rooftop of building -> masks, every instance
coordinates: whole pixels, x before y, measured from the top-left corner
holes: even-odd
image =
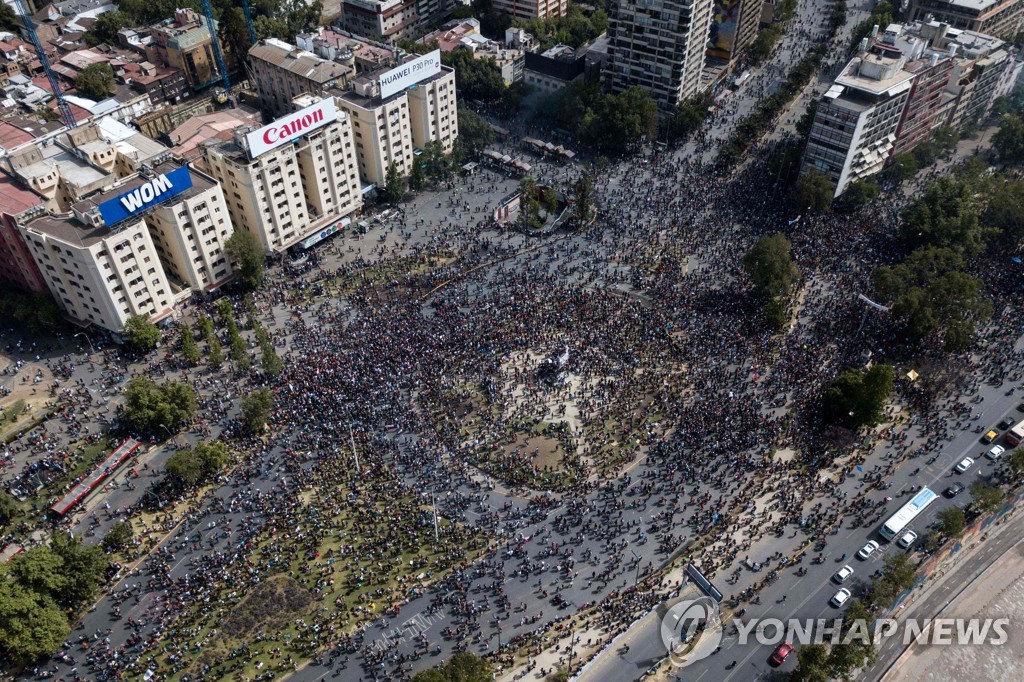
[[[62,241],[82,247],[87,247],[112,234],[112,229],[104,225],[94,226],[80,222],[75,216],[75,212],[84,214],[96,208],[104,202],[115,198],[147,182],[152,178],[137,174],[116,185],[95,193],[73,205],[71,214],[59,215],[48,214],[27,222],[26,227],[42,232]],[[213,187],[217,183],[194,169],[189,169],[193,187],[173,197],[173,202],[179,202],[193,197]],[[153,167],[153,174],[159,175],[168,173],[180,167],[179,163],[172,161],[166,161]],[[145,215],[146,211],[142,211],[123,224],[134,225]]]
[[[0,205],[3,211],[13,216],[17,216],[41,205],[44,201],[44,198],[27,188],[5,172],[0,172]]]
[[[297,37],[307,41],[321,41],[336,48],[351,50],[358,59],[380,63],[393,59],[394,53],[392,49],[385,45],[373,42],[363,37],[334,27],[320,26],[315,33],[301,34]]]
[[[835,79],[835,84],[851,89],[877,96],[882,96],[897,90],[904,86],[909,87],[909,83],[914,75],[903,68],[905,62],[904,58],[867,52],[852,59],[847,65],[839,77]]]
[[[0,149],[9,150],[31,141],[35,137],[32,134],[6,121],[0,121]]]
[[[203,115],[193,117],[167,134],[174,145],[171,152],[179,158],[188,159],[198,156],[202,145],[212,140],[231,141],[233,131],[243,126],[260,126],[260,114],[254,110],[236,108],[218,111]]]
[[[452,51],[462,45],[465,38],[479,36],[480,24],[478,20],[472,18],[460,20],[456,19],[447,23],[440,29],[421,38],[416,42],[427,45],[436,40],[439,47],[444,52]],[[481,35],[482,40],[487,41]]]
[[[323,59],[312,53],[301,49],[295,46],[276,39],[271,38],[259,42],[251,47],[249,51],[249,56],[269,63],[304,78],[323,84],[345,77],[351,73],[351,69],[343,64]]]

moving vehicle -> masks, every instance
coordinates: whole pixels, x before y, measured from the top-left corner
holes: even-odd
[[[875,551],[879,548],[879,543],[873,540],[871,540],[863,547],[858,551],[857,555],[860,559],[865,560]]]
[[[990,430],[985,433],[980,440],[981,443],[987,445],[991,443],[999,437],[999,433],[995,430]]]
[[[960,473],[964,473],[974,464],[974,460],[969,457],[965,457],[956,465],[955,470]]]
[[[965,488],[962,484],[958,483],[954,483],[945,490],[945,494],[948,498],[952,498],[956,496],[962,492]]]
[[[1012,427],[1005,435],[1006,442],[1010,445],[1015,446],[1019,445],[1024,439],[1024,421],[1021,421]]]
[[[909,548],[912,543],[919,537],[914,531],[908,531],[900,537],[897,543],[900,547],[905,549]]]
[[[833,597],[830,602],[834,607],[841,607],[851,596],[851,591],[845,588],[841,588]]]
[[[986,457],[992,460],[996,460],[1005,452],[1005,448],[1000,445],[995,445],[986,452]]]
[[[785,642],[781,644],[774,650],[769,659],[769,663],[774,666],[780,666],[785,660],[794,650],[794,648],[790,642]]]
[[[880,536],[887,541],[891,541],[911,524],[910,523],[930,504],[939,496],[928,488],[922,488],[912,499],[885,522],[879,532]]]
[[[834,573],[833,580],[837,583],[843,583],[847,579],[854,573],[854,569],[848,565],[844,565],[835,575]]]

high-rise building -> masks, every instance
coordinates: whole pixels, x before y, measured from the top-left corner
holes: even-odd
[[[412,171],[413,147],[409,114],[409,100],[404,91],[382,99],[376,80],[371,73],[359,77],[355,80],[353,89],[338,96],[338,104],[351,118],[356,144],[359,174],[364,181],[380,185],[384,184],[388,167],[394,163],[400,175],[405,176]]]
[[[505,13],[514,18],[526,20],[540,18],[542,19],[552,17],[565,16],[568,10],[568,0],[493,0],[492,4],[494,9]]]
[[[952,28],[973,31],[1004,39],[1011,39],[1024,27],[1024,1],[1020,0],[910,0],[907,12],[908,19],[912,21],[933,21],[946,24]]]
[[[802,172],[814,169],[826,175],[836,184],[836,197],[854,180],[870,176],[881,170],[895,147],[897,131],[914,79],[914,74],[905,70],[906,58],[898,48],[876,43],[869,52],[864,52],[850,62],[819,102],[804,153]]]
[[[442,67],[441,72],[418,82],[415,88],[405,91],[408,99],[409,114],[411,126],[410,131],[413,146],[422,149],[429,141],[440,141],[443,145],[445,152],[451,152],[458,136],[458,125],[456,101],[455,71],[448,67]]]
[[[705,63],[705,52],[710,31],[713,0],[617,0],[612,7],[609,26],[609,59],[608,82],[612,92],[621,92],[633,86],[639,86],[647,90],[662,111],[671,111],[683,100],[696,96],[706,88],[702,75]]]
[[[338,62],[325,59],[283,41],[271,38],[259,42],[251,47],[248,54],[255,87],[265,110],[278,117],[291,112],[294,98],[305,94],[322,95],[330,88],[344,88],[353,71],[350,67]]]
[[[221,184],[234,228],[247,230],[256,237],[266,252],[280,252],[336,226],[346,220],[362,206],[351,117],[337,107],[337,98],[296,97],[297,111],[258,129],[245,126],[234,130],[233,139],[206,147],[204,165]]]
[[[205,18],[191,9],[175,9],[175,16],[149,28],[152,42],[147,47],[147,58],[153,63],[180,69],[189,85],[193,89],[211,82],[220,76],[218,72],[212,45],[211,34]]]
[[[708,57],[728,61],[734,58],[755,40],[760,22],[762,0],[715,0],[707,52]]]
[[[31,216],[42,214],[45,210],[44,198],[21,185],[7,173],[0,173],[0,285],[30,292],[41,292],[47,290],[46,283],[18,228],[19,222],[27,221]]]

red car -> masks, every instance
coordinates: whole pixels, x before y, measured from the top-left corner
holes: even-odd
[[[769,663],[774,666],[778,666],[782,664],[789,655],[794,651],[794,647],[789,642],[785,642],[777,647],[771,655],[769,659]]]

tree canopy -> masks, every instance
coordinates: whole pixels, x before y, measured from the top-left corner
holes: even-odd
[[[1001,161],[1012,164],[1019,164],[1024,163],[1024,118],[1016,114],[1006,114],[1000,118],[999,128],[992,138],[992,146]]]
[[[458,652],[451,659],[439,667],[423,671],[414,675],[411,682],[491,682],[493,676],[491,664],[483,659],[466,652]]]
[[[132,25],[132,19],[127,13],[116,10],[101,13],[95,20],[92,26],[88,28],[84,36],[84,40],[88,45],[93,46],[105,43],[111,45],[118,45],[117,35],[119,31]]]
[[[759,239],[742,257],[742,265],[753,283],[755,290],[760,297],[770,299],[789,296],[794,282],[798,274],[798,270],[791,256],[791,244],[782,233],[775,233]]]
[[[125,323],[125,332],[132,347],[141,352],[148,352],[154,350],[157,346],[162,334],[160,329],[154,324],[150,322],[148,315],[136,315],[129,318]]]
[[[539,41],[541,52],[560,44],[576,48],[596,38],[607,30],[609,21],[604,9],[597,9],[588,18],[578,4],[570,4],[565,16],[553,16],[528,20],[513,20],[513,25],[523,28]]]
[[[185,422],[195,415],[197,408],[197,400],[194,390],[186,384],[179,382],[170,382],[160,385],[145,377],[136,377],[131,380],[125,390],[126,401],[120,417],[126,425],[137,433],[143,434],[166,435],[167,431],[172,433]]]
[[[382,199],[388,203],[396,203],[400,201],[404,198],[406,191],[405,181],[400,174],[396,164],[393,160],[388,166],[384,185],[380,191]]]
[[[467,107],[460,105],[458,109],[458,122],[459,134],[456,142],[455,155],[459,160],[463,161],[477,157],[494,139],[494,132],[492,127],[481,117]]]
[[[821,399],[822,418],[828,423],[840,425],[853,429],[876,424],[881,420],[882,412],[893,386],[894,372],[891,366],[877,363],[865,372],[853,369],[845,371],[838,375],[823,392]]]
[[[801,175],[792,191],[792,199],[797,210],[818,213],[828,210],[832,202],[835,189],[835,184],[824,174],[816,170],[811,169]]]
[[[658,131],[658,116],[657,107],[646,90],[635,86],[619,94],[602,93],[599,85],[577,80],[555,96],[551,110],[551,116],[558,125],[571,131],[581,143],[609,154],[623,154],[643,138],[654,141]]]
[[[261,388],[253,392],[242,400],[242,414],[241,419],[243,424],[250,433],[259,434],[265,429],[274,405],[274,395],[269,389]]]
[[[192,447],[176,451],[166,462],[165,469],[172,482],[183,488],[189,488],[206,479],[218,473],[229,460],[229,453],[225,444],[219,441],[215,441],[211,443],[198,443]]]
[[[244,229],[237,229],[225,243],[225,250],[235,269],[239,283],[248,290],[257,289],[262,282],[265,274],[265,255],[261,245],[252,233]]]
[[[909,249],[925,246],[947,247],[963,254],[972,255],[981,252],[991,231],[983,228],[979,219],[979,201],[976,197],[976,188],[971,180],[956,176],[943,176],[928,185],[924,193],[909,204],[901,213],[901,237]]]
[[[114,82],[114,76],[111,66],[105,62],[91,64],[83,69],[75,78],[75,88],[82,97],[98,101],[106,99],[110,96]]]
[[[920,341],[935,333],[940,333],[946,349],[954,352],[964,350],[973,342],[976,323],[991,317],[993,304],[981,294],[982,282],[959,270],[964,263],[959,254],[951,248],[928,246],[915,251],[900,265],[879,267],[872,276],[876,292],[885,302],[891,302],[891,314],[901,324],[912,340]]]

